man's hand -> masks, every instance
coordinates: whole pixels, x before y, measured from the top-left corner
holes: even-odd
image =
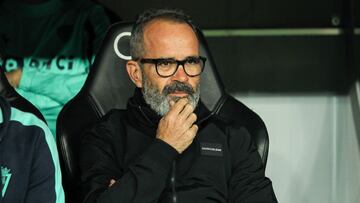
[[[22,74],[22,70],[23,69],[19,68],[18,69],[8,72],[5,73],[5,75],[8,81],[12,87],[17,88],[19,85]]]
[[[158,126],[157,133],[156,137],[162,140],[170,145],[174,148],[180,153],[181,153],[191,144],[193,140],[196,135],[198,128],[198,126],[194,124],[197,118],[196,114],[193,113],[194,109],[188,102],[188,98],[182,98],[175,103],[175,105],[173,101],[170,102],[171,108],[167,114],[161,119]]]

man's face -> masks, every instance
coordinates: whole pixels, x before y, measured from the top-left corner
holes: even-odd
[[[200,96],[200,76],[190,77],[185,72],[183,66],[179,66],[174,75],[165,78],[158,75],[154,64],[144,63],[142,70],[142,85],[145,101],[160,115],[165,115],[169,109],[169,102],[172,100],[176,102],[179,98],[187,97],[190,104],[196,107]],[[177,60],[182,60],[188,58],[188,57],[199,56],[199,46],[197,38],[194,32],[190,26],[186,24],[173,22],[164,20],[155,20],[146,25],[144,32],[144,42],[145,54],[142,58],[149,58],[153,59],[164,58],[173,58]]]

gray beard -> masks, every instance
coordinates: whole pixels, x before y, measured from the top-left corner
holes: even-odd
[[[195,90],[189,85],[184,83],[175,81],[175,82],[169,85],[165,86],[162,92],[161,92],[147,80],[147,79],[143,74],[143,95],[145,102],[149,105],[151,109],[155,111],[158,115],[163,116],[170,110],[170,100],[177,102],[182,97],[177,97],[169,96],[167,95],[175,91],[185,91],[188,95],[189,104],[195,109],[199,101],[200,97],[200,84],[198,84]]]

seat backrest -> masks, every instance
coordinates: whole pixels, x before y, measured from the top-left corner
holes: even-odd
[[[133,93],[135,87],[128,77],[125,66],[126,63],[129,59],[129,42],[132,23],[117,23],[110,27],[97,55],[88,77],[81,91],[70,101],[63,108],[58,118],[57,125],[57,141],[59,150],[60,162],[63,170],[63,184],[66,194],[67,202],[79,202],[77,194],[79,187],[78,154],[78,148],[83,131],[93,125],[104,115],[110,110],[115,108],[120,109],[126,108],[127,100]],[[268,144],[268,137],[265,126],[260,117],[240,102],[236,100],[225,92],[223,85],[216,69],[215,64],[206,44],[205,39],[200,30],[199,32],[200,48],[201,55],[207,58],[205,69],[201,77],[201,99],[208,109],[214,113],[226,118],[244,121],[252,135],[260,153],[264,164],[266,163]],[[234,109],[238,112],[240,113],[235,114]]]
[[[43,116],[40,112],[35,106],[20,95],[16,92],[16,91],[8,82],[4,72],[2,68],[0,68],[0,95],[6,99],[10,104],[12,106],[22,111],[32,113],[40,119],[46,123],[46,122]]]

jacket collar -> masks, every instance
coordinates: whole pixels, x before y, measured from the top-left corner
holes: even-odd
[[[138,126],[149,133],[152,134],[156,133],[156,130],[159,122],[162,117],[159,115],[145,102],[141,89],[136,88],[133,96],[128,100],[127,109],[127,113],[129,120],[134,126]],[[199,125],[201,124],[211,116],[211,113],[201,101],[199,101],[198,105],[195,109],[194,112],[197,116],[196,124]]]
[[[0,97],[0,109],[1,107],[0,114],[1,114],[0,119],[0,143],[1,141],[7,133],[6,132],[7,127],[10,120],[11,112],[11,108],[9,103],[1,96]]]

